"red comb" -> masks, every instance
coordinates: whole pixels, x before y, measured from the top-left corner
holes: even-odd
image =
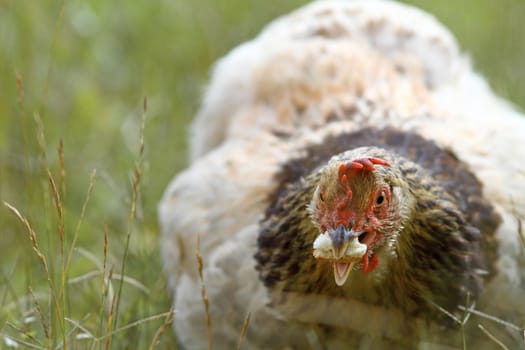
[[[371,171],[375,171],[375,165],[390,166],[390,163],[382,159],[373,157],[368,157],[362,158],[355,159],[343,164],[339,167],[339,171],[338,175],[341,182],[344,182],[348,171],[351,170],[356,170],[361,169]]]

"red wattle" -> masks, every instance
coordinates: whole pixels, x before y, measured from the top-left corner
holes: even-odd
[[[362,271],[365,275],[372,271],[378,266],[379,260],[379,259],[377,255],[378,254],[372,253],[371,258],[371,262],[368,252],[369,252],[369,248],[368,248],[365,254],[362,259]],[[381,240],[383,236],[382,234],[376,234],[372,236],[372,242],[367,242],[368,247],[372,246],[374,244]]]
[[[365,254],[362,261],[363,265],[362,267],[362,271],[365,275],[372,271],[378,266],[379,260],[378,256],[374,253],[373,255],[372,253],[371,262],[368,255],[369,254]]]

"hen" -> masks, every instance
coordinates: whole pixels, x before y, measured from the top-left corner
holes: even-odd
[[[525,255],[521,221],[525,214],[525,118],[496,96],[460,53],[453,36],[430,16],[416,9],[388,1],[334,1],[317,1],[270,24],[257,38],[238,47],[217,63],[202,107],[192,126],[191,165],[171,182],[159,207],[164,265],[174,294],[176,336],[186,349],[207,349],[209,332],[214,350],[236,348],[246,315],[251,315],[242,344],[244,349],[383,349],[496,348],[496,344],[477,325],[511,348],[524,348],[523,329],[525,322]],[[204,282],[209,312],[200,294]],[[197,251],[202,255],[202,281],[198,266]]]

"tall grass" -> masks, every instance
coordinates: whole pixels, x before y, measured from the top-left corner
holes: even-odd
[[[15,301],[9,305],[1,304],[8,317],[0,333],[6,345],[12,347],[24,346],[37,349],[45,349],[112,348],[112,342],[119,334],[155,321],[156,329],[152,334],[148,349],[155,349],[172,320],[173,310],[167,310],[158,314],[143,316],[133,321],[120,309],[121,302],[126,294],[123,292],[125,284],[140,291],[142,295],[148,295],[152,292],[139,281],[125,274],[131,237],[136,229],[136,214],[140,189],[144,144],[143,134],[146,117],[146,97],[144,103],[138,149],[138,158],[135,164],[130,186],[131,197],[125,245],[120,264],[120,274],[113,274],[113,268],[107,265],[109,250],[107,229],[104,229],[103,252],[97,256],[94,252],[85,251],[77,246],[79,235],[91,195],[95,187],[96,169],[92,171],[83,204],[74,227],[68,228],[66,224],[63,198],[66,192],[67,175],[62,141],[58,147],[58,167],[54,173],[48,162],[44,129],[41,119],[36,115],[38,145],[41,153],[42,175],[48,181],[48,200],[54,209],[54,215],[46,215],[54,238],[50,239],[47,249],[41,249],[40,235],[20,209],[9,203],[4,201],[4,206],[19,221],[26,233],[34,254],[47,281],[47,285],[40,297],[36,297],[31,286],[27,285],[28,297],[19,299],[14,288],[6,278],[8,290],[13,294]],[[98,279],[100,287],[99,311],[93,315],[87,314],[80,317],[73,307],[78,301],[75,295],[76,290],[71,286]],[[71,266],[75,255],[87,255],[99,269],[74,278],[70,276]],[[8,314],[17,309],[22,319],[16,316],[11,318]],[[117,292],[114,291],[113,283],[118,283]],[[134,313],[133,318],[140,315]],[[99,255],[103,260],[99,261]]]

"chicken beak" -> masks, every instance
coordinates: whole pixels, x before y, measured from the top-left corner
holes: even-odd
[[[358,234],[351,230],[349,231],[341,225],[337,229],[329,233],[332,240],[332,244],[336,260],[333,261],[334,278],[337,285],[342,286],[346,281],[350,272],[357,261],[360,261],[367,251],[367,245],[360,242],[359,243]]]
[[[334,272],[335,281],[338,286],[342,286],[346,281],[355,263],[361,260],[367,251],[367,245],[360,242],[358,238],[359,233],[348,229],[341,224],[334,230],[323,233],[318,236],[314,243],[314,257],[331,260]]]
[[[334,255],[334,259],[356,260],[360,260],[365,254],[367,249],[367,245],[360,242],[358,237],[361,232],[357,232],[353,230],[348,229],[342,225],[340,225],[334,230],[327,233],[331,240]]]
[[[335,281],[338,286],[343,286],[346,281],[348,277],[350,272],[354,266],[355,262],[343,262],[335,261],[331,264],[333,265],[334,275]]]

